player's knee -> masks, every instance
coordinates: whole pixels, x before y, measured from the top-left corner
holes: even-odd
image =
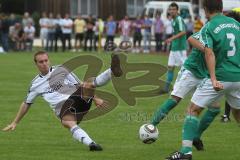
[[[61,124],[62,122],[62,124],[65,128],[69,128],[69,129],[76,125],[78,123],[75,121],[62,120]]]
[[[199,116],[201,112],[203,109],[200,107],[192,103],[188,109],[188,111],[187,111],[189,115],[195,116]]]
[[[77,124],[76,119],[76,117],[72,115],[68,114],[67,114],[63,116],[61,120],[61,124],[66,128],[71,128]]]
[[[172,95],[173,96],[171,96],[173,100],[175,100],[177,104],[181,101],[182,98]]]

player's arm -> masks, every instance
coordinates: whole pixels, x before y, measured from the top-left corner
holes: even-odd
[[[99,107],[107,107],[108,105],[107,101],[104,100],[100,98],[96,95],[95,94],[93,100],[96,106]]]
[[[205,47],[205,52],[204,50],[205,55],[205,59],[207,66],[210,76],[213,86],[216,91],[222,90],[223,89],[223,85],[218,81],[217,80],[215,74],[215,63],[216,65],[215,56],[213,50],[211,48]]]
[[[24,102],[20,105],[20,106],[19,110],[15,118],[11,123],[12,124],[10,124],[4,128],[3,127],[3,131],[11,131],[15,130],[15,129],[17,125],[28,111],[30,107],[30,104],[28,104]]]
[[[171,43],[172,41],[181,37],[185,35],[186,33],[186,31],[182,31],[178,33],[179,34],[174,35],[165,41],[168,43]]]
[[[186,30],[184,26],[185,26],[184,21],[183,23],[182,19],[178,18],[178,27],[180,32],[175,35],[174,35],[166,40],[166,43],[170,43],[174,40],[179,38],[185,35],[186,35]]]
[[[217,91],[223,89],[223,85],[218,81],[217,81],[215,73],[215,66],[216,64],[215,55],[213,51],[213,40],[212,40],[210,35],[211,35],[210,31],[208,29],[208,25],[207,25],[201,29],[200,34],[200,41],[205,45],[204,52],[205,56],[205,60],[210,76],[210,78],[212,82],[213,88]]]
[[[191,35],[188,39],[188,41],[193,47],[198,49],[199,50],[203,53],[204,53],[204,47],[202,43],[193,37]]]

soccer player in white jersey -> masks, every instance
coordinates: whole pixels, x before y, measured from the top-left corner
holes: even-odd
[[[37,67],[40,72],[32,81],[27,97],[20,106],[19,110],[14,120],[2,130],[4,131],[10,131],[15,130],[17,125],[28,111],[33,102],[36,97],[41,96],[48,102],[58,118],[61,120],[62,125],[71,131],[73,138],[81,142],[89,147],[90,151],[101,151],[102,147],[91,139],[86,132],[77,125],[82,119],[85,114],[89,111],[92,101],[94,101],[97,107],[106,107],[107,103],[103,100],[94,96],[94,88],[101,86],[107,83],[111,78],[112,74],[117,77],[121,76],[122,72],[120,65],[120,60],[117,54],[112,55],[111,67],[99,75],[92,81],[80,82],[76,76],[72,73],[69,73],[64,80],[64,84],[75,87],[74,93],[70,94],[60,93],[58,87],[54,87],[50,86],[50,79],[56,69],[60,67],[50,67],[50,63],[48,55],[45,51],[40,51],[34,54],[34,60]]]

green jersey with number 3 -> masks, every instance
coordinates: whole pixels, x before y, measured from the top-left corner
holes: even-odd
[[[239,82],[240,80],[240,23],[233,19],[225,16],[221,14],[218,14],[213,17],[210,20],[201,30],[200,33],[200,41],[207,47],[212,49],[215,55],[216,59],[216,69],[215,67],[217,80],[221,81],[232,82]]]
[[[186,34],[182,36],[181,37],[176,39],[172,41],[171,46],[171,51],[179,51],[186,50]],[[182,18],[178,15],[174,20],[173,18],[172,27],[173,25],[173,30],[174,30],[173,34],[176,35],[181,32],[184,31],[186,31],[186,27],[184,22]]]
[[[191,71],[194,76],[200,79],[206,78],[208,73],[207,70],[204,55],[201,51],[195,48],[193,48],[190,55],[188,57],[186,61],[185,60],[183,67],[190,71]],[[190,37],[196,38],[194,39],[199,40],[200,34],[199,32],[195,33]]]

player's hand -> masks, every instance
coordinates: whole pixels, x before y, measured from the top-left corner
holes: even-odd
[[[107,101],[102,100],[104,99],[99,98],[95,98],[94,101],[96,106],[101,108],[108,107],[108,105]]]
[[[218,91],[223,90],[223,83],[222,85],[219,81],[215,80],[212,80],[212,83],[214,90]]]
[[[165,39],[165,43],[170,44],[172,41],[171,37],[170,39],[169,37],[166,41]]]
[[[17,125],[17,124],[13,122],[14,123],[12,123],[6,127],[1,130],[3,131],[11,131],[15,130],[15,129]]]

